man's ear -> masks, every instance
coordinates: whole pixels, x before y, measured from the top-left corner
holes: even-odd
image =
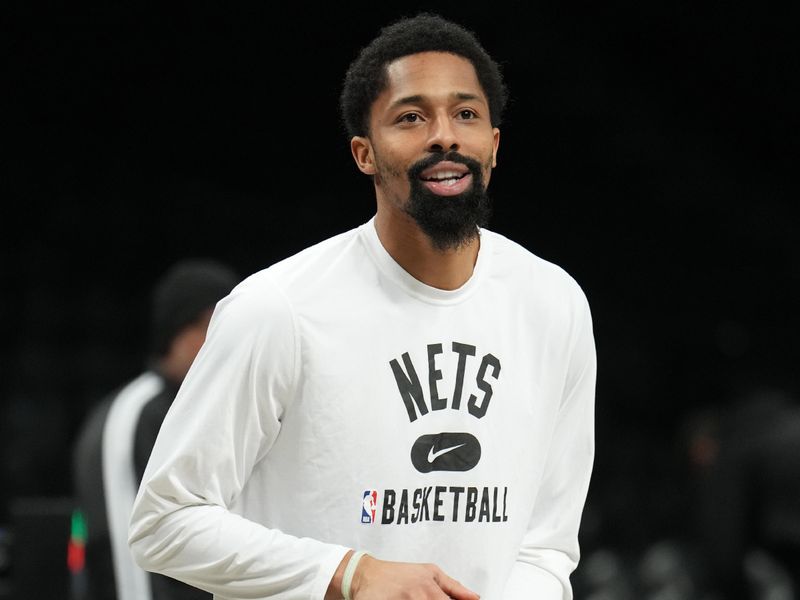
[[[493,153],[492,168],[495,168],[497,165],[497,154],[499,149],[500,135],[500,130],[497,128],[493,128]]]
[[[375,175],[376,171],[373,150],[369,138],[360,136],[354,136],[350,141],[351,152],[359,170],[363,173],[369,175]]]

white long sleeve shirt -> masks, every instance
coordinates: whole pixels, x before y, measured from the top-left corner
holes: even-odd
[[[596,363],[590,311],[583,292],[567,273],[498,234],[482,229],[479,257],[470,281],[454,292],[432,288],[411,277],[384,251],[371,221],[252,275],[217,305],[205,343],[164,422],[137,496],[130,532],[130,544],[140,565],[213,592],[220,600],[245,598],[320,599],[348,548],[363,549],[380,559],[434,563],[487,600],[564,600],[572,598],[569,576],[579,559],[578,530],[590,478],[594,448],[594,395]]]

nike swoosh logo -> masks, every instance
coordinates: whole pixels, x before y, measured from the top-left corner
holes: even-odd
[[[413,466],[419,473],[444,472],[462,472],[469,471],[477,465],[481,457],[481,447],[479,441],[472,434],[464,432],[446,432],[442,432],[422,435],[415,441],[410,450],[410,458]]]
[[[466,445],[466,442],[458,445],[441,449],[435,452],[434,451],[434,446],[432,445],[428,454],[428,462],[432,463],[439,457],[443,455],[456,449]]]

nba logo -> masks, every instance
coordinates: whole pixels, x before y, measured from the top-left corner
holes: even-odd
[[[377,503],[377,490],[366,490],[363,494],[361,519],[361,523],[369,524],[374,523]]]

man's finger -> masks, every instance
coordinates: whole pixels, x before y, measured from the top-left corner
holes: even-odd
[[[467,588],[459,582],[444,574],[442,574],[437,578],[437,582],[441,589],[451,598],[455,600],[479,600],[480,596]]]

